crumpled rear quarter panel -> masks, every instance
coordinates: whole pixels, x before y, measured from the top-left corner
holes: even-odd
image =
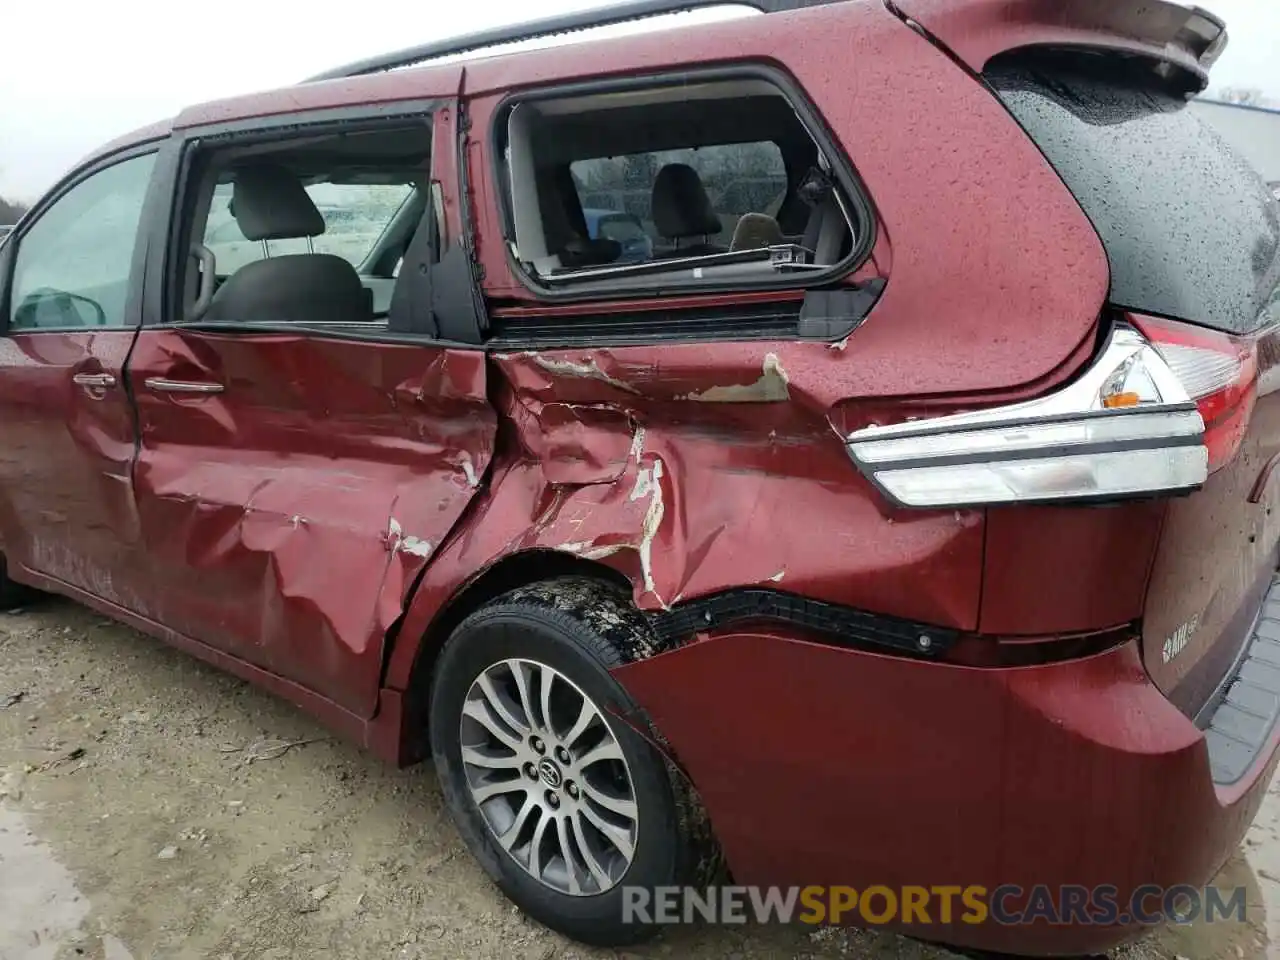
[[[654,611],[709,593],[744,586],[762,586],[890,615],[967,630],[977,624],[983,536],[980,511],[904,511],[891,508],[858,473],[825,413],[838,386],[839,354],[783,344],[722,344],[713,349],[694,345],[496,354],[495,397],[505,421],[503,443],[489,486],[476,500],[464,524],[428,568],[400,635],[420,637],[439,608],[465,583],[506,556],[546,549],[611,566],[630,578],[638,606]],[[411,643],[394,649],[386,685],[404,690],[417,650]]]

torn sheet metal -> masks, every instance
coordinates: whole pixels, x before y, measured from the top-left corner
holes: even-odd
[[[540,450],[544,473],[551,484],[580,485],[613,482],[623,473],[631,456],[637,430],[629,415],[625,411],[606,405],[583,405],[551,403],[538,405],[536,414],[541,442]]]
[[[498,401],[512,423],[517,461],[495,476],[492,492],[460,547],[459,571],[483,569],[502,556],[529,550],[553,550],[613,566],[632,580],[636,604],[651,611],[723,589],[758,584],[918,621],[961,626],[976,623],[982,536],[981,513],[883,513],[884,505],[853,469],[839,436],[827,420],[831,352],[808,344],[725,344],[726,350],[671,346],[495,356],[494,363],[505,382]],[[562,439],[571,422],[573,443]]]

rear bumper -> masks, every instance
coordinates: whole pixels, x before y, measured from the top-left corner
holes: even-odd
[[[1142,885],[1204,884],[1215,874],[1248,829],[1280,757],[1274,727],[1233,785],[1215,786],[1205,735],[1150,683],[1134,643],[1085,660],[1032,668],[978,669],[912,661],[812,644],[774,632],[746,632],[707,639],[616,671],[616,675],[649,714],[699,789],[738,885],[925,886],[1115,886],[1122,904]],[[1133,925],[979,924],[896,926],[910,935],[979,949],[1051,955],[1101,952],[1141,931]]]
[[[1280,577],[1275,577],[1271,583],[1240,658],[1222,682],[1219,692],[1207,705],[1197,722],[1204,728],[1214,781],[1223,787],[1232,786],[1247,776],[1274,736],[1280,713]]]

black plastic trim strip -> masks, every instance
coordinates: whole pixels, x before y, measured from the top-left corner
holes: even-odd
[[[247,336],[264,335],[278,336],[282,334],[319,339],[384,343],[454,350],[478,351],[484,349],[473,342],[442,340],[419,333],[392,330],[384,324],[371,324],[364,328],[353,324],[348,326],[340,324],[326,325],[300,323],[181,321],[150,326],[152,330],[192,331],[210,334],[230,334]]]
[[[935,660],[943,658],[960,636],[957,631],[874,614],[852,608],[766,588],[743,588],[728,591],[680,604],[670,610],[647,614],[650,624],[662,648],[673,648],[689,640],[697,633],[750,621],[771,621],[789,623],[824,635],[845,646],[873,648]]]
[[[698,307],[541,318],[494,318],[489,346],[496,349],[589,346],[597,347],[636,344],[698,342],[713,340],[780,340],[797,338],[802,305],[796,301],[791,303],[750,304],[720,307]]]
[[[452,105],[451,97],[417,98],[394,100],[261,115],[175,128],[173,133],[185,141],[200,140],[216,140],[226,137],[239,137],[262,133],[269,139],[287,138],[308,133],[314,127],[337,124],[343,133],[360,132],[362,124],[369,124],[376,129],[383,124],[401,119],[411,121],[432,116],[439,110]]]

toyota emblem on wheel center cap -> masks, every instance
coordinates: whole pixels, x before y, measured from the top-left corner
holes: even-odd
[[[557,765],[550,758],[544,758],[538,765],[538,771],[541,778],[548,786],[554,789],[559,788],[563,781],[563,777]]]

